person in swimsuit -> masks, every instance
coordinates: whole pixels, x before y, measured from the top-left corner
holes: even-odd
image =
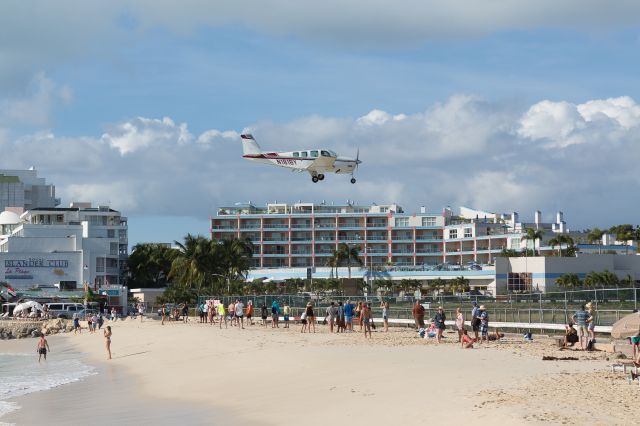
[[[39,355],[38,363],[39,361],[39,364],[43,355],[46,362],[47,357],[47,351],[51,352],[47,341],[44,334],[40,333],[40,338],[37,345],[37,351]]]
[[[253,325],[252,319],[253,313],[253,304],[252,300],[249,300],[247,304],[246,313],[247,325]]]
[[[310,334],[311,330],[312,325],[313,327],[313,331],[315,334],[315,315],[313,310],[313,306],[311,302],[308,302],[306,308],[305,312],[306,314],[306,319],[308,323],[308,331]]]
[[[111,357],[111,348],[110,350],[112,332],[110,326],[107,326],[104,331],[105,343],[108,354],[108,358],[110,361]]]
[[[473,348],[473,343],[474,345],[475,340],[468,335],[468,331],[465,329],[463,329],[462,334],[461,343],[461,347],[465,349]]]
[[[227,309],[227,313],[230,318],[230,322],[231,326],[233,326],[235,322],[235,305],[232,301],[228,306]]]
[[[456,321],[455,319],[456,328],[458,332],[458,342],[462,342],[463,331],[464,329],[464,316],[462,312],[461,308],[457,308],[456,311]]]
[[[360,312],[361,324],[364,328],[364,336],[366,339],[368,333],[370,338],[372,338],[371,323],[371,316],[372,316],[370,304],[366,303],[362,303],[362,307]]]
[[[165,325],[164,324],[166,317],[166,304],[163,304],[161,309],[161,313],[162,319],[161,325]]]

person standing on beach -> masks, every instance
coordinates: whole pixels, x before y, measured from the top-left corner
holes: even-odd
[[[301,333],[303,333],[306,331],[307,327],[306,312],[306,308],[305,311],[303,311],[300,317],[302,326],[301,329]]]
[[[253,315],[253,304],[252,300],[249,300],[247,304],[246,313],[246,317],[247,325],[253,325],[252,319]]]
[[[226,315],[224,303],[220,302],[217,306],[218,313],[219,319],[219,328],[221,329],[222,325],[223,321],[225,325],[225,328],[228,328]]]
[[[365,340],[368,332],[370,338],[372,338],[371,321],[372,316],[371,307],[369,303],[363,303],[360,315],[361,321],[362,326],[363,324],[364,330],[364,334]]]
[[[112,332],[110,326],[107,326],[104,331],[103,333],[105,338],[105,346],[108,353],[108,359],[111,360],[111,348],[110,350]]]
[[[344,307],[342,302],[339,302],[337,307],[338,311],[337,316],[337,332],[344,332],[345,330],[345,324]]]
[[[114,321],[114,323],[117,319],[117,312],[115,308],[116,307],[112,307],[111,312],[111,321]]]
[[[138,312],[140,316],[140,321],[142,324],[144,313],[144,306],[141,302],[139,305],[138,303]]]
[[[74,335],[77,333],[81,334],[81,328],[79,322],[79,318],[77,314],[78,313],[74,313],[72,319],[73,321]]]
[[[381,304],[382,310],[383,321],[384,327],[384,331],[388,333],[388,328],[389,308],[389,303],[390,302],[386,301]]]
[[[480,319],[479,317],[480,313],[477,301],[473,301],[472,303],[473,307],[471,314],[471,320],[472,330],[474,333],[475,337],[475,341],[478,342],[479,341]]]
[[[424,320],[425,310],[424,306],[421,305],[419,300],[416,300],[415,304],[413,308],[412,313],[414,318],[416,329],[424,328]]]
[[[272,328],[279,328],[279,321],[280,309],[279,304],[275,299],[272,303]]]
[[[326,310],[327,320],[329,324],[330,332],[332,333],[334,332],[334,328],[335,322],[337,315],[337,309],[335,305],[335,302],[331,302],[329,306],[328,306]]]
[[[161,325],[164,325],[166,317],[167,310],[166,305],[166,304],[162,304],[161,312],[162,320]]]
[[[306,319],[308,323],[308,330],[309,334],[311,331],[311,327],[313,326],[313,331],[315,334],[315,316],[313,308],[313,304],[309,301],[306,306]]]
[[[589,341],[593,341],[595,342],[595,310],[591,302],[588,302],[585,306],[588,314],[589,316],[587,322],[588,327]]]
[[[345,330],[348,331],[353,331],[353,311],[354,307],[348,299],[344,306],[345,326]]]
[[[189,308],[187,302],[185,302],[182,309],[183,320],[186,324],[188,321],[188,316]]]
[[[238,323],[239,329],[244,329],[243,315],[244,313],[244,305],[241,301],[237,300],[236,299],[235,307],[235,311]]]
[[[289,321],[290,317],[291,309],[288,305],[287,302],[285,302],[283,307],[284,323],[285,323],[284,328],[290,328],[289,325]]]
[[[261,307],[261,317],[264,328],[267,324],[267,308],[265,304],[264,303]]]
[[[437,344],[441,343],[442,336],[445,329],[445,325],[446,317],[442,306],[439,306],[437,311],[435,315],[435,323],[437,330]]]
[[[44,334],[40,332],[40,337],[37,346],[37,351],[39,355],[38,363],[39,361],[39,364],[43,355],[46,362],[47,358],[47,352],[51,350],[50,349],[47,341]]]
[[[227,312],[230,317],[230,325],[233,326],[235,321],[235,304],[231,301],[228,306]]]
[[[355,315],[354,316],[359,326],[359,331],[362,331],[362,325],[363,327],[362,318],[362,312],[363,306],[362,302],[358,302],[356,306],[354,311]]]
[[[488,313],[485,308],[483,304],[479,307],[480,331],[481,338],[480,339],[480,343],[484,340],[488,341],[488,333],[489,321],[489,317]]]
[[[582,305],[580,309],[574,313],[572,318],[577,327],[581,349],[585,350],[587,346],[586,344],[586,340],[588,336],[588,329],[587,322],[588,324],[589,314],[585,309],[585,305]]]
[[[462,312],[461,308],[457,308],[456,311],[456,328],[458,332],[458,342],[461,342],[462,340],[463,333],[464,329],[464,316]]]

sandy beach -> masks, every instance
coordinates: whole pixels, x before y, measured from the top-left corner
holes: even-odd
[[[86,362],[97,367],[98,374],[81,382],[15,399],[22,409],[5,416],[0,421],[18,424],[30,424],[44,414],[65,424],[72,420],[94,415],[99,425],[121,421],[142,424],[171,424],[173,419],[189,419],[181,424],[219,424],[272,425],[289,422],[319,425],[338,419],[354,424],[419,424],[427,421],[445,424],[473,421],[477,424],[534,424],[540,422],[559,424],[629,424],[634,422],[632,407],[640,393],[640,386],[629,386],[622,372],[610,373],[608,354],[600,352],[561,351],[555,348],[552,339],[538,338],[529,344],[515,336],[471,350],[461,350],[452,332],[447,333],[447,342],[437,345],[434,341],[416,338],[414,332],[407,329],[391,329],[389,333],[374,332],[372,340],[365,340],[362,333],[330,334],[326,326],[318,326],[316,334],[300,334],[298,325],[289,329],[254,326],[223,328],[192,322],[161,325],[157,320],[130,320],[113,322],[113,359],[107,362],[102,334],[63,335],[50,338],[53,358],[61,347],[81,353]],[[542,361],[542,355],[579,357],[579,361]],[[3,342],[4,347],[24,345],[24,341]]]

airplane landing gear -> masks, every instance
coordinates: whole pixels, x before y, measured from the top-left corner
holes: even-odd
[[[353,185],[354,184],[356,183],[356,179],[352,177],[350,181]]]
[[[317,176],[320,181],[324,180],[325,177],[324,174],[318,174]]]
[[[312,178],[311,178],[313,183],[317,183],[319,180],[318,176],[312,176]]]

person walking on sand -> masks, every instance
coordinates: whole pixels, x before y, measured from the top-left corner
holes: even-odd
[[[462,342],[462,338],[464,329],[464,316],[462,312],[461,308],[458,307],[456,310],[456,320],[455,320],[457,332],[458,332],[458,342]]]
[[[316,332],[315,327],[315,316],[313,308],[313,304],[309,301],[306,306],[306,319],[308,323],[308,330],[309,334],[311,331],[312,325],[314,334]]]
[[[37,345],[37,351],[39,355],[38,363],[39,361],[39,364],[43,355],[46,362],[47,358],[47,352],[51,350],[50,349],[47,341],[44,334],[40,332],[40,337],[38,342]]]
[[[371,307],[369,303],[363,303],[361,313],[360,312],[361,319],[361,323],[364,328],[364,334],[365,340],[368,332],[370,338],[372,338],[371,322],[372,316]]]
[[[111,327],[107,326],[104,331],[105,343],[106,348],[108,355],[108,359],[111,360],[111,347],[110,349],[111,343],[111,338],[112,334]]]
[[[240,300],[236,300],[235,307],[235,311],[238,323],[239,330],[240,329],[244,329],[243,314],[244,316],[244,305]]]
[[[416,301],[413,307],[412,312],[414,318],[416,329],[424,328],[424,320],[425,310],[424,306],[421,305],[419,300],[416,300]]]
[[[230,325],[233,326],[234,326],[235,320],[235,305],[232,300],[228,305],[227,312],[230,317]]]
[[[81,329],[79,321],[79,317],[78,317],[77,313],[74,313],[72,318],[73,322],[74,335],[77,333],[81,334]]]
[[[445,314],[442,306],[439,306],[434,318],[436,327],[437,329],[437,344],[441,343],[442,336],[445,329],[446,314]]]
[[[161,325],[164,325],[166,317],[167,311],[166,304],[162,304],[161,312],[162,320]]]
[[[480,315],[480,311],[478,306],[477,301],[473,301],[472,304],[473,306],[471,314],[471,319],[472,331],[474,332],[475,340],[477,343],[479,340],[480,321],[481,322],[479,315]]]
[[[389,310],[389,303],[390,302],[386,301],[381,304],[382,310],[383,323],[384,327],[384,332],[388,332],[388,328]]]

